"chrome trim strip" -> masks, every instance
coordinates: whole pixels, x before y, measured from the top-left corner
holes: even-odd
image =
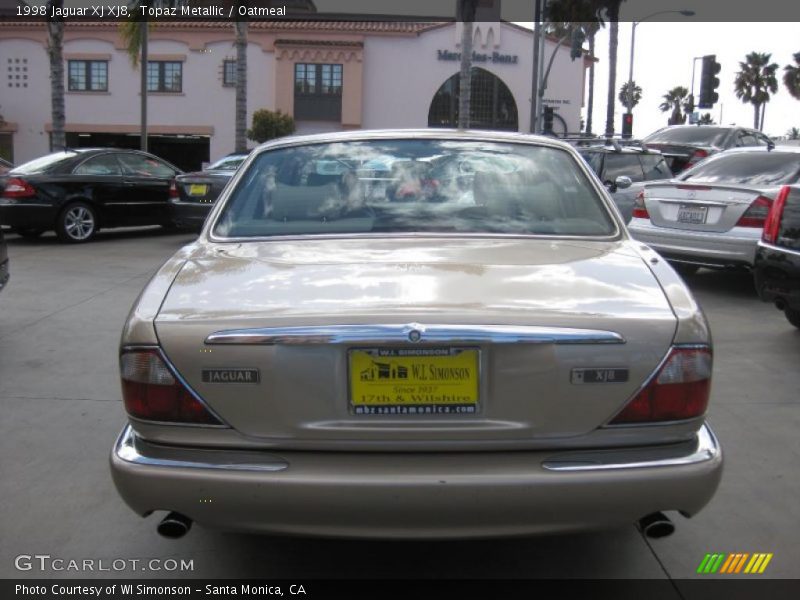
[[[370,343],[410,343],[410,333],[417,330],[421,335],[417,342],[454,344],[473,343],[504,344],[509,343],[546,344],[625,344],[625,339],[619,334],[611,331],[533,326],[489,325],[464,325],[407,323],[402,324],[342,325],[239,329],[216,331],[204,339],[207,345],[302,345]]]
[[[779,246],[771,243],[767,243],[759,240],[758,245],[760,247],[768,250],[791,254],[796,256],[800,256],[800,250],[793,249],[786,246]]]
[[[696,442],[689,447],[685,444],[680,444],[664,449],[647,449],[637,448],[628,450],[622,449],[607,451],[564,453],[542,462],[542,467],[547,470],[561,472],[578,472],[686,466],[693,465],[709,461],[719,457],[721,453],[719,442],[708,425],[704,423],[697,433]],[[654,457],[648,459],[640,458],[648,453]],[[655,457],[660,453],[666,455],[661,458]],[[624,460],[630,456],[630,461]]]
[[[0,199],[0,206],[9,207],[40,207],[55,208],[55,205],[46,203],[20,202],[9,199]]]
[[[130,425],[126,425],[116,442],[113,451],[115,456],[122,461],[136,465],[175,468],[206,469],[216,469],[234,471],[278,472],[288,468],[288,463],[276,455],[266,455],[257,451],[240,451],[221,449],[199,449],[165,446],[144,441],[135,433]]]

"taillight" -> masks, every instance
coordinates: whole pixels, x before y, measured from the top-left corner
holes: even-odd
[[[222,424],[174,375],[162,358],[158,350],[154,349],[124,351],[120,358],[123,400],[126,410],[130,416],[138,419],[174,423],[209,424],[217,425]]]
[[[701,149],[697,149],[692,155],[687,163],[685,167],[687,169],[692,166],[693,166],[699,162],[703,159],[709,156],[709,153],[705,150]]]
[[[637,194],[634,202],[634,206],[632,212],[632,217],[637,218],[645,218],[649,219],[649,214],[645,205],[644,198],[644,189]]]
[[[11,178],[7,180],[2,196],[9,198],[18,198],[31,197],[36,195],[34,188],[26,181],[20,178]]]
[[[736,226],[743,227],[748,227],[763,228],[768,214],[772,205],[773,201],[769,198],[762,196],[758,196],[751,204],[739,220],[737,221]]]
[[[691,347],[676,347],[671,348],[667,359],[648,383],[624,408],[610,423],[614,425],[685,420],[700,416],[705,413],[709,400],[712,365],[712,356],[711,349],[705,346]]]
[[[790,192],[789,186],[784,186],[779,193],[772,205],[767,216],[762,235],[762,240],[769,243],[776,243],[780,229],[781,221],[785,204]]]
[[[168,195],[170,199],[175,199],[179,198],[179,194],[175,180],[172,180],[170,184]]]

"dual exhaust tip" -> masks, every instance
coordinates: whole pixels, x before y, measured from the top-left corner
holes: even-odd
[[[664,538],[674,533],[675,529],[674,523],[662,512],[656,512],[643,517],[638,524],[641,533],[647,537],[653,539]]]
[[[157,527],[157,531],[161,536],[172,539],[178,539],[183,537],[191,528],[192,524],[192,520],[188,517],[182,514],[175,512],[170,512],[161,520]]]

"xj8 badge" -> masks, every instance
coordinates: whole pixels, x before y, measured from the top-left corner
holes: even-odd
[[[623,383],[628,381],[629,371],[627,368],[574,368],[571,372],[571,384],[588,384],[611,383]]]
[[[243,368],[219,368],[215,369],[202,369],[202,383],[223,383],[258,384],[260,381],[259,369]]]

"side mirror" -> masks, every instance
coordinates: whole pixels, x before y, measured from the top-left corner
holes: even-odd
[[[615,183],[615,187],[618,189],[625,189],[629,188],[632,184],[631,178],[627,176],[621,175],[616,178]]]

